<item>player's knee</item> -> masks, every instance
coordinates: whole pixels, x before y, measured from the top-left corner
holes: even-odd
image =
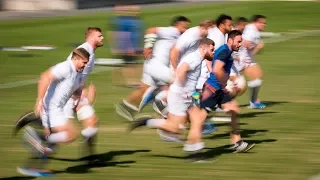
[[[95,112],[92,106],[88,104],[81,106],[77,112],[77,114],[78,120],[82,121],[83,120],[89,119],[90,117],[94,116]]]
[[[253,87],[258,87],[262,85],[262,80],[258,78],[250,81],[248,81],[248,87],[255,88]]]

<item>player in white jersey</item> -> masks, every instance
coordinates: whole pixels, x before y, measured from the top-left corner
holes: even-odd
[[[75,129],[66,115],[64,108],[67,102],[74,93],[81,93],[81,84],[82,72],[89,60],[90,54],[83,48],[78,48],[73,51],[70,60],[59,63],[43,73],[41,75],[38,85],[38,94],[34,111],[37,116],[41,116],[42,124],[44,128],[45,140],[50,143],[67,143],[75,140],[76,136]],[[45,157],[50,152],[50,148],[47,148],[41,140],[39,136],[33,128],[27,127],[25,130],[24,140],[26,145],[31,149],[31,151],[41,157]],[[24,173],[28,173],[30,169],[19,169],[19,172]]]
[[[167,27],[153,27],[146,30],[145,36],[145,40],[144,55],[146,59],[144,63],[142,82],[141,83],[140,88],[131,93],[127,98],[122,100],[123,102],[116,105],[116,110],[119,115],[128,120],[131,121],[133,120],[133,114],[138,111],[138,106],[141,101],[142,97],[148,88],[152,87],[157,87],[160,85],[167,85],[173,83],[173,71],[169,68],[170,62],[169,56],[171,47],[172,47],[180,35],[185,32],[188,28],[190,23],[189,19],[183,16],[178,16],[173,19],[171,26]]]
[[[152,119],[149,117],[141,117],[132,123],[130,127],[130,131],[142,126],[146,126],[152,128],[157,128],[173,133],[179,133],[179,126],[182,122],[183,125],[187,120],[189,112],[189,109],[192,105],[192,96],[196,91],[196,84],[201,72],[201,64],[204,59],[212,59],[214,47],[214,42],[207,38],[202,38],[199,43],[198,48],[193,51],[182,57],[180,62],[176,69],[176,74],[175,78],[174,83],[170,86],[168,96],[168,119]]]
[[[240,49],[239,54],[239,63],[235,64],[235,66],[239,72],[243,72],[248,78],[248,84],[250,96],[250,108],[260,109],[265,108],[266,105],[260,102],[258,98],[259,89],[262,83],[262,71],[260,66],[255,62],[254,56],[264,47],[264,43],[260,38],[260,32],[263,31],[266,25],[266,17],[262,15],[254,15],[251,23],[246,26],[243,32],[243,45]]]
[[[76,112],[78,120],[80,120],[84,129],[81,132],[85,139],[86,150],[88,150],[92,155],[93,151],[93,144],[94,138],[97,132],[97,121],[98,121],[93,108],[93,103],[95,99],[95,86],[91,83],[88,88],[84,88],[85,82],[87,78],[91,72],[94,66],[95,57],[94,53],[97,48],[103,46],[103,36],[100,28],[96,27],[88,27],[85,33],[86,42],[79,46],[78,48],[82,48],[86,50],[90,55],[89,61],[87,65],[81,74],[81,85],[78,93],[68,100],[64,109],[66,116],[70,119],[74,119],[74,112]],[[34,121],[41,121],[41,118],[36,117],[32,117],[34,113],[30,113],[30,112],[20,118],[16,125],[16,132],[28,123]],[[72,53],[68,56],[67,61],[72,61]]]
[[[74,119],[74,112],[76,112],[78,121],[81,121],[82,127],[81,135],[84,137],[85,146],[85,150],[87,150],[91,156],[94,152],[94,143],[98,129],[97,128],[98,119],[95,113],[93,106],[95,99],[96,91],[95,87],[92,83],[85,89],[85,82],[89,75],[92,71],[94,66],[95,56],[95,50],[103,45],[103,41],[104,37],[103,37],[101,29],[97,27],[88,27],[85,33],[86,42],[76,48],[83,48],[89,52],[90,56],[88,64],[83,71],[82,74],[81,88],[82,92],[80,97],[74,97],[69,99],[65,108],[65,111],[69,119]],[[71,53],[70,55],[67,60],[71,60]]]
[[[232,53],[232,57],[234,60],[234,62],[231,70],[229,79],[227,83],[226,89],[227,89],[232,97],[234,97],[242,95],[246,90],[247,89],[245,77],[239,72],[238,71],[236,67],[238,66],[239,62],[239,52],[237,51],[233,51]],[[248,19],[244,17],[237,17],[235,23],[233,27],[233,30],[237,30],[241,32],[243,32],[243,31],[245,27],[248,23]]]
[[[232,29],[232,20],[231,16],[223,14],[222,14],[217,18],[216,23],[217,26],[208,30],[208,35],[207,37],[215,42],[215,50],[226,43],[226,34],[230,32]],[[202,92],[203,86],[209,75],[212,70],[212,62],[207,60],[202,62],[202,66],[201,75],[197,84],[197,89]]]

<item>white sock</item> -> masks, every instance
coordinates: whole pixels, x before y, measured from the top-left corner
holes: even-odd
[[[184,144],[184,146],[183,150],[189,152],[199,151],[200,150],[204,148],[205,146],[203,142],[197,142],[199,143],[191,144]]]
[[[146,125],[147,127],[160,128],[163,126],[166,121],[165,119],[152,119],[148,120]]]
[[[164,90],[160,92],[155,96],[155,99],[161,101],[163,104],[164,105],[166,106],[167,104],[168,103],[164,102],[164,98],[165,100],[168,94],[168,91],[166,90]]]
[[[95,134],[96,136],[96,134],[98,130],[98,128],[88,127],[86,128],[81,131],[82,136],[86,137],[87,138],[93,137]]]
[[[50,134],[47,138],[50,143],[62,143],[67,141],[68,139],[68,133],[65,131],[61,132],[55,133]]]

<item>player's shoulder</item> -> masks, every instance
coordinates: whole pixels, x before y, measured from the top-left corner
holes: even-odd
[[[84,43],[78,46],[77,49],[82,48],[86,50],[90,55],[93,55],[94,53],[93,49],[89,43],[85,42]]]
[[[220,46],[215,52],[214,59],[219,59],[221,60],[229,57],[232,53],[232,52],[225,43],[224,45]]]

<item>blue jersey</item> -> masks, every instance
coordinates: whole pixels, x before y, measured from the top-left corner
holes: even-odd
[[[232,54],[232,50],[230,50],[227,44],[224,44],[215,51],[214,57],[212,63],[212,68],[213,70],[214,62],[218,60],[224,62],[224,69],[225,73],[230,74],[231,68],[233,64],[233,60],[231,54]],[[222,88],[215,74],[211,72],[209,77],[206,82],[208,84],[217,90],[222,89]]]
[[[116,37],[117,43],[117,48],[123,50],[127,50],[128,48],[132,48],[136,50],[141,48],[141,44],[140,41],[142,37],[143,32],[142,30],[143,26],[142,22],[139,18],[131,16],[117,16],[119,17],[115,17],[113,21],[114,25],[114,30],[118,32],[123,32]],[[124,33],[128,33],[126,35],[122,34]],[[132,43],[133,44],[128,43],[128,41]]]

